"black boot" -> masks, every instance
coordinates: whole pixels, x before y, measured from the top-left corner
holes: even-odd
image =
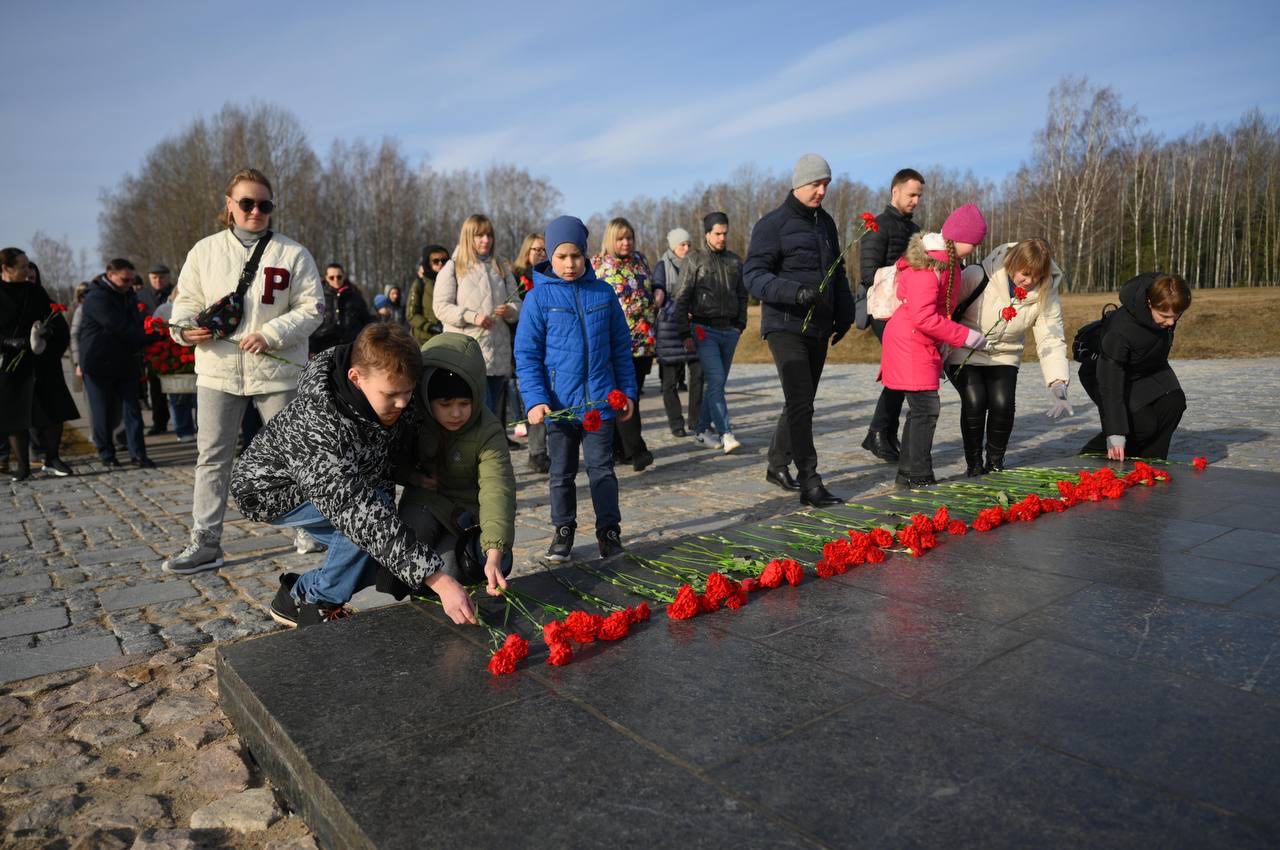
[[[795,491],[800,489],[800,485],[793,477],[790,472],[789,467],[783,467],[779,469],[770,468],[767,470],[765,480],[785,490]]]
[[[863,448],[869,451],[878,458],[887,463],[898,463],[900,453],[891,443],[889,433],[884,431],[869,431],[861,444]]]
[[[988,444],[987,449],[987,459],[986,463],[983,467],[983,472],[988,473],[1000,471],[1004,470],[1004,448],[997,450]]]
[[[829,492],[821,482],[803,490],[800,495],[800,500],[803,504],[814,507],[827,507],[843,503],[843,499]]]

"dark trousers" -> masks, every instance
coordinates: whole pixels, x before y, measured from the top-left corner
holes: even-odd
[[[899,475],[914,479],[933,477],[933,469],[931,449],[940,410],[940,400],[938,390],[904,391],[908,411],[902,431],[899,464]]]
[[[782,469],[792,462],[796,465],[800,485],[807,489],[822,483],[817,471],[817,457],[812,430],[815,397],[827,354],[827,337],[812,338],[790,332],[775,331],[768,334],[766,341],[775,364],[784,394],[784,407],[778,419],[768,453],[769,468]]]
[[[170,411],[166,396],[162,391],[159,377],[155,375],[149,375],[148,384],[152,414],[152,423],[155,430],[160,431],[167,430],[170,419]]]
[[[554,526],[577,527],[577,496],[575,480],[579,467],[579,446],[585,462],[598,533],[610,528],[620,529],[620,513],[618,484],[613,463],[613,436],[615,419],[604,419],[601,429],[588,433],[576,422],[551,421],[546,423],[547,447],[550,460],[549,480],[551,517]]]
[[[691,427],[696,425],[702,401],[703,383],[701,361],[695,360],[684,364],[660,364],[660,372],[663,401],[669,427],[673,431],[685,427],[686,423],[683,413],[678,387],[681,377],[687,366],[688,376],[688,423]]]
[[[1167,459],[1171,439],[1186,409],[1186,399],[1183,391],[1177,390],[1166,394],[1138,410],[1129,410],[1129,431],[1126,437],[1125,457]],[[1081,453],[1103,453],[1107,452],[1106,435],[1100,432],[1081,449]]]
[[[902,407],[905,397],[902,391],[883,387],[877,402],[869,428],[872,432],[884,432],[896,436],[898,431]],[[870,323],[877,340],[882,340],[887,321],[872,318]]]
[[[146,458],[141,410],[139,400],[139,381],[135,378],[114,378],[84,374],[84,379],[85,392],[91,408],[92,436],[100,458],[106,460],[115,458],[116,454],[113,432],[123,418],[129,454],[133,459]]]
[[[1018,367],[1005,365],[977,366],[968,364],[961,369],[953,365],[947,367],[947,374],[961,401],[961,431],[966,461],[969,466],[982,466],[984,434],[988,463],[999,465],[1003,460],[1014,423]]]
[[[642,435],[642,425],[638,399],[631,417],[625,422],[616,421],[614,444],[624,459],[632,461],[648,449]],[[633,362],[637,387],[642,388],[645,375],[650,371],[653,357],[634,357]]]

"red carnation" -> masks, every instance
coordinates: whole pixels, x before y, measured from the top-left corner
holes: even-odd
[[[737,610],[747,603],[747,592],[739,585],[735,583],[733,591],[724,601],[725,607],[733,610]]]
[[[599,410],[590,410],[583,415],[582,424],[584,431],[591,432],[597,432],[602,427],[603,419],[602,415]]]
[[[496,676],[509,674],[515,671],[517,660],[514,654],[507,651],[505,647],[497,651],[491,656],[488,665],[488,669],[490,673]]]
[[[529,642],[518,634],[509,634],[501,650],[511,653],[517,661],[528,656],[529,649]]]
[[[49,308],[55,313],[63,313],[67,311],[67,306],[63,304],[57,303],[52,303]]]
[[[626,395],[619,389],[615,388],[608,393],[607,398],[607,403],[613,410],[620,411],[624,409],[627,405],[628,400]]]
[[[139,313],[146,313],[146,305],[140,302],[135,305]]]
[[[571,662],[573,655],[571,647],[567,642],[557,642],[550,645],[550,651],[548,656],[547,663],[556,666],[564,666]]]
[[[714,600],[704,593],[700,593],[695,596],[697,602],[699,612],[709,613],[718,610],[722,600]]]
[[[1011,305],[1004,308],[1001,312],[1001,316],[1006,322],[1010,321],[1018,315],[1017,310]]]
[[[803,569],[799,563],[791,559],[786,559],[782,565],[784,576],[788,584],[792,586],[797,586],[803,581],[804,573]]]
[[[685,584],[678,589],[677,594],[673,602],[667,605],[667,611],[669,619],[678,620],[690,619],[700,611],[697,597],[689,585]]]
[[[628,618],[627,612],[620,610],[612,613],[605,617],[599,629],[599,639],[607,641],[619,640],[626,637],[629,633],[630,624]]]
[[[860,216],[864,227],[871,232],[878,232],[879,229],[878,224],[873,214],[869,212],[863,212]]]
[[[718,604],[733,594],[735,585],[719,572],[713,572],[708,577],[706,584],[706,595],[708,599]]]
[[[1197,456],[1193,458],[1192,465],[1196,471],[1202,471],[1207,467],[1208,463],[1207,458],[1203,456]]]
[[[886,557],[885,552],[877,547],[873,546],[867,548],[865,555],[866,563],[877,564],[883,562]]]
[[[784,581],[785,577],[781,560],[775,559],[768,563],[759,578],[761,585],[767,588],[777,588]]]
[[[1171,474],[1166,470],[1156,470],[1154,474],[1157,481],[1162,481],[1167,482],[1171,481]]]
[[[1014,297],[1019,301],[1025,300],[1028,295],[1028,291],[1024,288],[1020,286],[1015,286],[1014,291]]]
[[[886,548],[892,545],[893,541],[893,536],[888,530],[882,527],[874,528],[870,533],[870,539],[871,543],[880,548]]]
[[[650,620],[651,613],[647,603],[643,602],[641,604],[633,607],[628,607],[625,611],[629,624],[635,624]]]
[[[564,623],[558,620],[554,620],[543,625],[543,635],[545,642],[549,645],[566,641],[568,636]]]
[[[948,507],[944,505],[938,508],[932,519],[933,526],[936,532],[946,531],[951,520]]]
[[[759,590],[762,586],[758,578],[750,577],[743,580],[740,584],[740,588],[745,592],[750,593]]]
[[[593,642],[596,638],[603,618],[579,610],[571,612],[564,620],[564,625],[569,635],[575,642],[584,644]]]
[[[694,334],[699,341],[705,341],[706,337],[706,333],[704,328],[699,325],[695,325],[693,330]]]
[[[966,535],[968,528],[964,522],[960,520],[951,520],[947,525],[946,530],[949,535],[958,536]]]

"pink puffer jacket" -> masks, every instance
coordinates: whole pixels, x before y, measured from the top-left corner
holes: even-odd
[[[959,289],[959,271],[945,272],[947,256],[945,251],[924,251],[918,234],[913,239],[906,255],[897,262],[897,294],[902,303],[888,321],[882,340],[882,361],[880,379],[887,388],[906,391],[938,390],[942,363],[939,345],[963,346],[969,334],[968,328],[949,319],[949,310],[955,308]]]

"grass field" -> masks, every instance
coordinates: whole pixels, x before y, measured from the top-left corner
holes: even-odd
[[[1244,358],[1280,355],[1280,288],[1194,290],[1192,306],[1179,322],[1172,357],[1182,359]],[[1063,296],[1067,340],[1071,340],[1077,328],[1099,316],[1104,305],[1118,302],[1118,292]],[[828,363],[879,363],[880,347],[870,330],[863,332],[853,331],[829,352]],[[772,362],[766,345],[759,335],[760,307],[749,308],[749,324],[735,355],[734,362],[759,363]],[[1026,347],[1027,359],[1035,360],[1034,340],[1029,334]]]

